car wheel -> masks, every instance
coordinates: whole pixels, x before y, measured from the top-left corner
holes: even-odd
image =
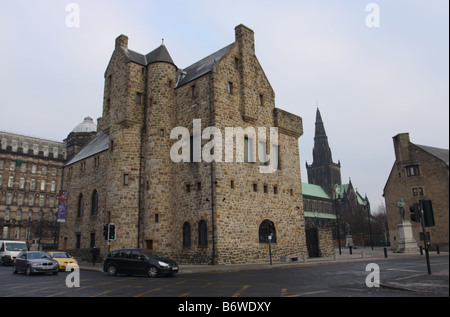
[[[107,271],[108,275],[113,276],[117,275],[117,270],[116,266],[111,264],[111,266],[110,264],[107,268]]]
[[[27,266],[25,270],[25,274],[28,276],[30,276],[32,274],[31,267],[32,266]]]
[[[147,272],[149,277],[153,278],[157,277],[158,273],[158,271],[156,267],[152,266],[149,267]]]
[[[18,272],[15,265],[13,265],[13,274],[17,274]]]

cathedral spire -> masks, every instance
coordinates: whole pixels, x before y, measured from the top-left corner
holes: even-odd
[[[332,163],[332,157],[331,150],[328,143],[328,139],[325,130],[324,125],[319,108],[318,107],[316,112],[315,133],[314,141],[313,158],[313,162],[323,162]]]
[[[308,179],[309,183],[319,185],[331,196],[333,193],[333,186],[336,184],[341,184],[340,162],[337,164],[333,162],[331,150],[329,146],[327,135],[325,131],[324,125],[319,108],[317,107],[316,113],[315,132],[313,154],[313,163],[306,166],[308,174]]]

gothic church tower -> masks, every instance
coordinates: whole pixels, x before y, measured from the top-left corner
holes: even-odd
[[[317,108],[316,116],[315,131],[313,154],[313,162],[310,166],[306,162],[306,166],[308,177],[308,182],[322,187],[330,197],[334,197],[333,185],[337,184],[341,184],[340,162],[336,163],[333,162],[332,156],[324,126],[319,109]]]

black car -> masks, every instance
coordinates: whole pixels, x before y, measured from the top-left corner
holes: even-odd
[[[14,261],[13,266],[13,273],[15,274],[21,272],[25,273],[26,275],[30,275],[36,273],[51,273],[55,275],[58,273],[59,267],[59,263],[55,260],[53,260],[49,254],[45,252],[39,251],[24,251],[19,253]]]
[[[106,258],[105,258],[103,270],[112,276],[119,274],[126,274],[147,275],[151,277],[155,277],[159,275],[171,275],[178,272],[178,266],[176,262],[166,257],[161,253],[149,250],[135,249],[121,249],[109,252]]]

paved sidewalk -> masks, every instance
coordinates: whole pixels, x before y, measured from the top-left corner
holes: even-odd
[[[267,269],[286,267],[299,267],[307,265],[317,265],[349,262],[378,261],[389,259],[404,258],[411,258],[423,257],[425,262],[425,255],[415,254],[410,254],[394,253],[387,248],[387,257],[385,257],[384,247],[374,247],[374,251],[369,247],[358,247],[353,249],[351,255],[348,248],[341,248],[341,255],[336,247],[335,255],[331,257],[300,259],[296,261],[287,262],[273,261],[271,266],[269,262],[264,263],[244,264],[216,265],[180,265],[179,275],[198,273],[221,272],[230,272],[246,270]],[[431,294],[435,294],[438,296],[449,296],[449,269],[438,272],[432,272],[431,276],[425,272],[422,274],[415,274],[402,278],[386,281],[381,280],[381,287]],[[83,261],[79,261],[80,270],[90,270],[103,272],[103,263],[97,263],[95,266],[90,263]],[[449,252],[441,252],[439,255],[435,252],[430,252],[430,258],[443,257],[449,257]]]

